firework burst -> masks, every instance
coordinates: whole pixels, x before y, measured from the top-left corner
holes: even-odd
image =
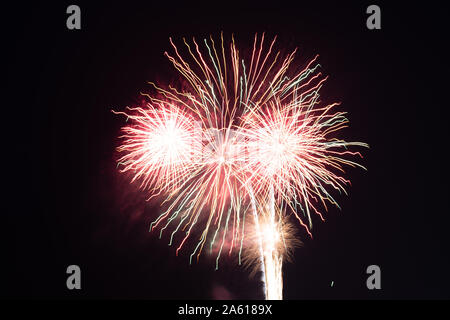
[[[173,105],[160,103],[161,104],[147,104],[145,108],[128,108],[129,114],[124,112],[113,112],[124,115],[134,124],[121,128],[124,133],[120,138],[124,140],[118,151],[124,154],[117,162],[123,172],[129,171],[133,173],[132,181],[141,180],[140,188],[151,192],[160,191],[167,191],[175,189],[181,184],[183,176],[189,175],[196,165],[195,161],[196,153],[202,151],[196,148],[195,139],[195,121]]]
[[[170,38],[173,54],[165,53],[185,81],[185,86],[162,88],[151,82],[157,94],[144,94],[149,100],[147,106],[117,113],[124,114],[131,123],[123,128],[122,144],[117,150],[123,154],[119,160],[120,170],[133,173],[132,181],[139,181],[141,187],[151,195],[164,195],[165,210],[151,225],[151,230],[160,229],[160,235],[171,226],[170,246],[178,232],[182,234],[176,250],[177,255],[193,233],[197,241],[190,255],[190,262],[206,248],[216,253],[216,269],[222,253],[237,251],[240,265],[242,252],[246,252],[244,260],[256,262],[262,272],[266,299],[282,299],[282,263],[296,242],[288,216],[293,213],[309,235],[312,224],[311,212],[323,217],[319,208],[327,209],[327,203],[338,206],[328,190],[333,189],[345,193],[345,186],[350,182],[343,177],[345,166],[362,166],[347,158],[361,155],[348,149],[368,145],[358,142],[346,142],[333,137],[334,133],[346,127],[348,123],[344,112],[333,111],[339,104],[321,105],[319,92],[326,78],[320,74],[316,56],[300,71],[292,73],[291,67],[296,50],[282,58],[280,52],[274,50],[275,38],[265,46],[265,35],[254,37],[253,49],[248,57],[241,56],[233,37],[227,45],[222,34],[217,44],[212,37],[201,45],[193,38],[191,44],[184,39],[184,55]],[[198,236],[194,230],[202,230]]]

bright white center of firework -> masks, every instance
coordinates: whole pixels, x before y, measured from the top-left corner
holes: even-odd
[[[261,157],[261,161],[266,164],[266,173],[270,175],[274,174],[282,170],[285,165],[289,162],[290,150],[289,138],[282,130],[278,130],[271,133],[267,140],[266,144],[263,143],[261,147],[262,152]]]
[[[273,147],[273,151],[274,155],[279,156],[283,154],[285,150],[285,145],[277,141],[277,142],[274,143]]]
[[[153,157],[159,161],[172,161],[184,157],[187,150],[186,149],[187,145],[184,131],[180,128],[177,125],[176,119],[172,119],[167,121],[166,125],[162,126],[157,134],[153,133],[149,136],[148,143],[148,148],[157,153],[160,157]]]
[[[218,152],[216,156],[216,160],[219,165],[224,165],[233,163],[233,149],[231,149],[229,145],[223,144],[224,145],[220,145]]]
[[[166,141],[162,141],[163,143],[165,142],[169,148],[172,146],[176,146],[179,141],[179,139],[180,135],[178,131],[174,129],[170,130],[169,130],[161,137]]]
[[[275,225],[268,224],[263,226],[261,232],[262,230],[262,234],[264,245],[264,250],[268,251],[272,251],[276,249],[277,243],[278,243],[280,239],[280,235],[278,231],[276,229]]]

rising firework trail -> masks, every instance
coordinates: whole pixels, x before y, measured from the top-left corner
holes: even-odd
[[[131,173],[132,177],[149,196],[162,196],[164,210],[151,225],[151,230],[159,230],[160,237],[170,230],[169,245],[176,243],[176,255],[191,239],[195,240],[190,253],[190,261],[198,259],[205,250],[215,255],[216,270],[222,255],[236,252],[239,264],[246,262],[257,266],[262,273],[266,299],[282,299],[282,263],[298,242],[290,216],[294,217],[310,237],[313,213],[325,220],[321,211],[328,210],[328,204],[339,206],[329,191],[346,192],[345,187],[351,182],[343,177],[345,166],[363,167],[350,158],[362,156],[351,148],[368,146],[364,143],[344,141],[335,137],[336,133],[349,125],[345,112],[338,111],[339,103],[322,104],[319,92],[326,79],[321,73],[317,55],[303,68],[293,65],[296,50],[284,56],[274,49],[276,37],[267,43],[264,36],[255,35],[252,51],[247,56],[239,51],[234,38],[227,44],[222,34],[217,44],[212,37],[199,43],[195,38],[189,42],[183,39],[184,46],[178,48],[171,39],[172,53],[165,54],[184,80],[180,86],[170,85],[165,88],[153,83],[154,94],[142,94],[148,98],[147,105],[117,113],[127,117],[128,123],[122,130],[119,163],[120,171]]]

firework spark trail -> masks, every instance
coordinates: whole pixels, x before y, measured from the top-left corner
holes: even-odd
[[[260,269],[263,275],[262,280],[261,278],[263,285],[263,289],[267,297],[266,276],[266,275],[264,259],[263,236],[261,230],[259,222],[258,213],[256,206],[256,200],[253,193],[253,191],[250,187],[249,191],[249,195],[251,203],[252,213],[253,214],[256,233],[256,240],[259,252],[259,256],[258,257],[259,259]]]
[[[183,38],[184,53],[170,40],[174,54],[164,53],[186,82],[180,89],[170,86],[165,89],[150,82],[157,94],[144,94],[150,101],[147,106],[117,113],[125,115],[132,123],[124,128],[123,143],[117,150],[124,153],[119,160],[123,172],[135,173],[131,181],[140,181],[140,186],[152,195],[165,195],[164,205],[168,207],[151,225],[151,229],[160,228],[160,237],[169,226],[174,225],[168,245],[178,240],[177,255],[192,235],[199,239],[190,256],[199,258],[205,246],[216,253],[216,269],[222,252],[230,254],[238,247],[239,264],[244,248],[252,248],[263,274],[266,298],[277,299],[282,298],[282,261],[292,245],[290,230],[287,223],[287,212],[292,212],[306,232],[311,236],[312,212],[324,219],[318,205],[328,210],[327,203],[339,206],[327,189],[332,189],[346,193],[345,187],[350,182],[343,177],[344,165],[363,167],[346,157],[362,155],[347,148],[368,146],[364,143],[343,141],[332,137],[336,132],[346,127],[348,122],[344,112],[334,111],[338,103],[322,106],[319,92],[326,78],[320,74],[316,56],[300,72],[292,73],[290,69],[296,50],[284,57],[274,49],[275,37],[265,48],[265,36],[255,36],[249,65],[238,50],[233,36],[228,48],[221,33],[220,43],[215,43],[212,37],[201,45],[193,38],[190,44]],[[256,237],[249,237],[252,222]],[[254,219],[244,219],[250,213]],[[195,230],[203,230],[199,236]]]
[[[275,214],[275,208],[274,189],[272,184],[269,188],[269,206],[268,219],[265,232],[265,237],[266,241],[264,251],[264,262],[266,273],[265,271],[266,295],[267,299],[272,300],[282,300],[282,258],[278,249],[277,251],[277,246],[280,241],[280,235],[277,229],[277,226]]]

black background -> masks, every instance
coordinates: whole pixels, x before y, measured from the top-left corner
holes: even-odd
[[[182,37],[203,39],[211,34],[217,38],[222,30],[229,37],[233,32],[243,46],[250,50],[254,33],[266,32],[268,37],[279,36],[278,47],[299,48],[298,61],[305,62],[318,52],[323,70],[329,77],[323,93],[327,98],[342,101],[342,108],[349,112],[350,127],[345,133],[348,140],[363,141],[371,144],[362,162],[369,170],[348,170],[347,176],[353,181],[348,196],[337,197],[343,211],[333,208],[326,214],[327,222],[315,222],[312,240],[302,235],[304,246],[295,251],[294,262],[284,265],[284,299],[407,299],[450,298],[447,191],[446,121],[445,110],[447,56],[441,49],[447,40],[442,7],[432,2],[416,6],[409,2],[394,5],[377,2],[382,10],[382,29],[370,31],[365,27],[369,2],[332,3],[299,1],[288,3],[204,3],[102,2],[91,3],[73,2],[82,8],[82,30],[66,29],[66,9],[70,2],[8,5],[2,15],[6,78],[2,120],[3,136],[2,160],[4,195],[1,226],[3,238],[1,296],[8,298],[21,298],[248,299],[263,299],[259,278],[249,278],[247,270],[236,265],[234,259],[221,259],[221,269],[214,271],[214,261],[206,256],[189,267],[187,250],[175,258],[175,249],[148,231],[149,224],[158,214],[158,205],[146,203],[144,198],[115,167],[117,139],[123,119],[110,113],[141,101],[139,92],[148,90],[147,81],[169,82],[176,74],[163,52],[170,49],[169,36],[180,43]],[[72,264],[80,265],[82,272],[82,291],[66,289],[66,267]],[[366,289],[366,267],[372,264],[380,265],[382,273],[382,290]]]

